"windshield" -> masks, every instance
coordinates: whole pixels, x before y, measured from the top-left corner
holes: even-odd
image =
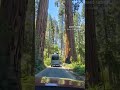
[[[36,86],[43,86],[47,85],[48,86],[53,85],[57,85],[61,87],[69,87],[73,86],[79,88],[83,87],[81,86],[81,82],[85,82],[85,22],[83,17],[81,17],[84,11],[84,4],[86,3],[81,3],[81,8],[82,12],[77,12],[73,11],[73,5],[80,4],[78,0],[35,0],[36,2],[36,15],[35,19],[36,21],[35,26],[36,24],[35,33],[35,70]],[[28,59],[32,57],[29,57],[28,55]],[[41,88],[40,90],[45,90]],[[51,11],[52,9],[52,12],[48,12]],[[83,86],[85,85],[84,83]]]
[[[59,60],[59,56],[52,56],[52,60]]]

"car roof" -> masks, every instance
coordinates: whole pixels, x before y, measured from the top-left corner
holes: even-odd
[[[52,58],[53,56],[57,57],[56,56],[58,57],[60,55],[56,54],[52,54]]]

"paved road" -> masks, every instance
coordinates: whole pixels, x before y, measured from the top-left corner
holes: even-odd
[[[76,81],[76,78],[68,71],[61,67],[49,67],[45,69],[39,73],[34,76],[39,77],[43,77],[44,76],[49,77],[53,77],[64,78],[75,79]]]

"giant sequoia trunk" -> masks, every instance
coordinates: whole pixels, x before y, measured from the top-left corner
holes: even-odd
[[[0,42],[1,40],[0,49],[0,82],[1,84],[0,89],[3,90],[21,90],[20,79],[20,73],[21,57],[23,45],[24,28],[25,24],[25,15],[27,3],[28,0],[1,0],[0,13]]]
[[[86,19],[85,23],[86,21],[85,26],[85,43],[86,41],[85,46],[85,59],[86,71],[87,79],[86,79],[89,84],[89,85],[93,85],[94,83],[94,85],[98,83],[99,79],[99,74],[98,67],[99,67],[97,59],[96,46],[96,37],[95,24],[94,9],[94,8],[93,4],[89,4],[89,3],[84,6],[86,6],[85,9],[85,19]],[[89,0],[86,0],[87,3]],[[93,3],[93,0],[92,1]]]
[[[34,11],[35,13],[34,8],[34,0],[29,0],[28,3],[27,8],[28,8],[26,12],[25,26],[24,37],[24,45],[23,49],[24,47],[23,52],[24,52],[23,55],[21,62],[22,65],[21,70],[23,67],[23,71],[24,73],[22,74],[27,73],[27,76],[32,75],[34,75],[34,67],[35,63],[33,62],[35,62],[34,57],[35,53],[34,49],[35,51],[34,47],[35,49],[34,36],[34,26],[35,28],[34,22],[35,24],[34,19]],[[28,64],[28,66],[27,69],[28,69],[26,72],[25,65]]]
[[[118,18],[120,13],[119,14],[119,9],[115,9],[115,8],[119,8],[120,1],[115,1],[111,3],[110,1],[112,0],[108,0],[108,1],[103,3],[102,6],[101,10],[99,10],[99,7],[97,11],[96,9],[96,13],[97,25],[96,25],[98,30],[97,31],[97,38],[99,45],[99,60],[101,65],[102,79],[105,83],[105,81],[110,84],[110,88],[113,88],[114,86],[114,90],[118,90],[119,89],[120,81],[119,83],[120,75],[120,69],[116,69],[119,68],[120,64],[118,60],[119,60],[120,53],[117,52],[120,51],[119,47],[118,46],[119,42],[119,38],[118,40],[120,34],[118,33],[120,33],[119,26],[120,28],[120,23]],[[104,76],[108,77],[104,79]],[[99,18],[99,19],[97,18],[98,16]],[[102,40],[102,44],[101,42]],[[106,73],[105,71],[106,69]],[[106,4],[107,3],[109,4]]]
[[[45,35],[47,23],[48,7],[48,4],[49,0],[40,0],[38,10],[38,12],[36,24],[36,29],[39,36],[39,40],[38,44],[39,46],[38,47],[39,51],[38,55],[39,53],[38,57],[38,61],[39,59],[38,63],[39,61],[42,65],[43,63],[44,57],[43,56],[44,52],[43,54],[44,50],[45,40]]]
[[[72,0],[65,0],[65,30],[66,28],[65,36],[66,40],[65,51],[65,59],[67,56],[70,60],[71,55],[74,61],[75,60],[76,62],[77,58],[75,46],[74,34],[74,30],[73,29],[69,30],[70,28],[68,27],[73,26],[73,18],[72,5]]]

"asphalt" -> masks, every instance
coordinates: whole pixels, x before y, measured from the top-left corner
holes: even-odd
[[[70,72],[65,69],[61,67],[49,67],[47,68],[35,75],[35,77],[51,77],[64,78],[75,79],[76,81],[76,79]]]

